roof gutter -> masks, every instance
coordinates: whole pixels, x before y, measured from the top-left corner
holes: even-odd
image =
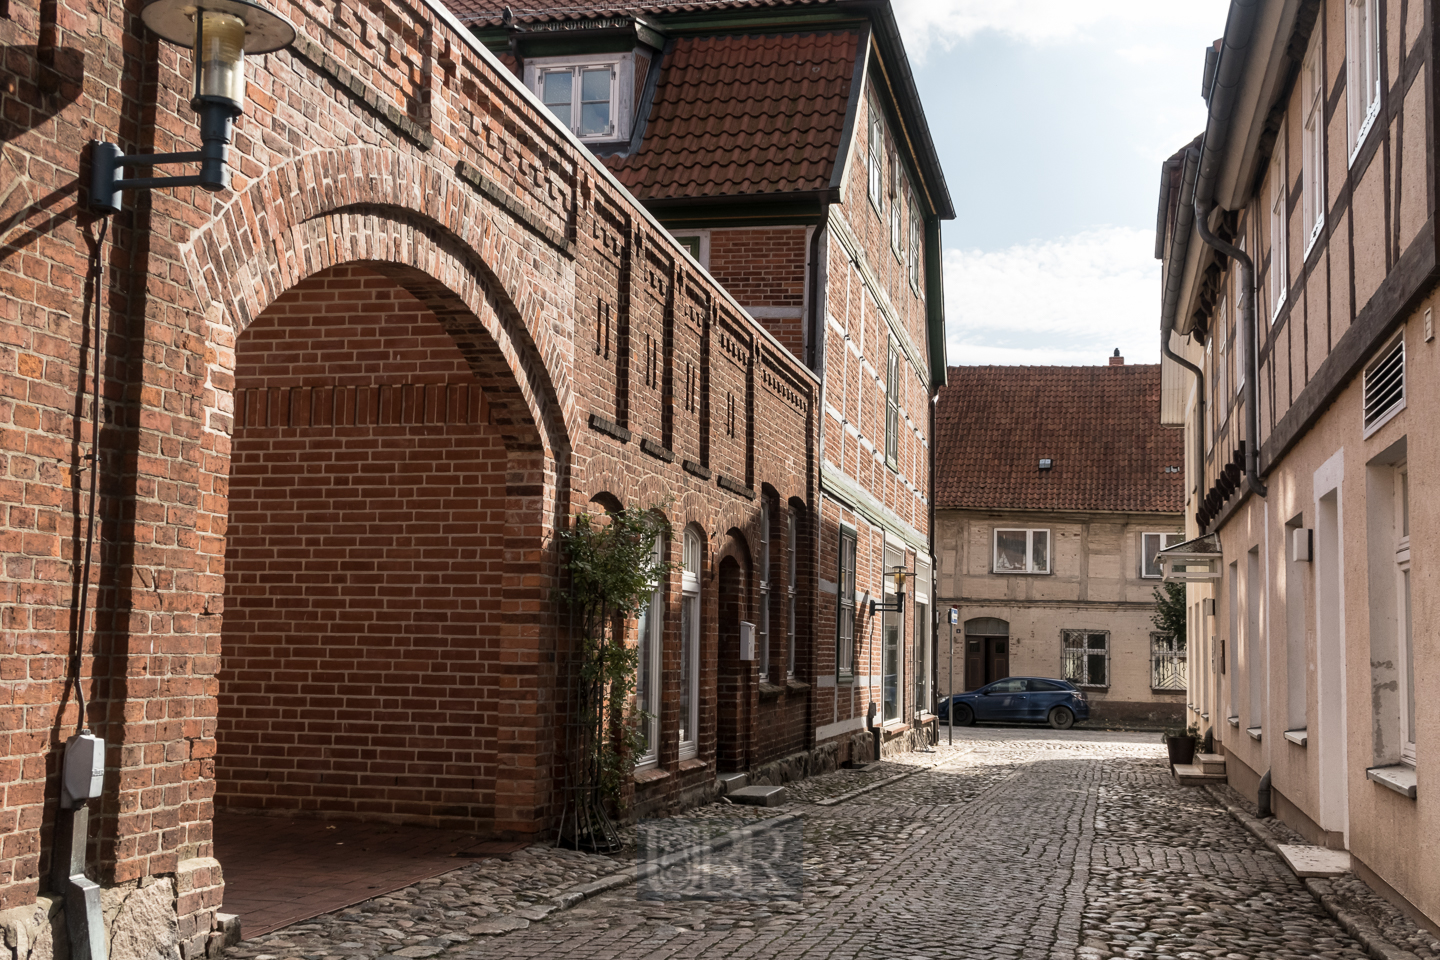
[[[1183,183],[1177,211],[1176,243],[1172,247],[1171,269],[1167,277],[1162,305],[1162,351],[1168,346],[1169,334],[1174,325],[1189,243],[1189,229],[1179,229],[1187,207],[1193,204],[1195,224],[1201,240],[1225,256],[1235,259],[1240,266],[1242,295],[1240,305],[1241,335],[1247,345],[1247,373],[1244,391],[1246,446],[1246,488],[1264,499],[1267,489],[1258,476],[1258,351],[1255,347],[1255,299],[1253,260],[1240,249],[1217,238],[1209,228],[1208,219],[1216,204],[1214,199],[1250,47],[1263,0],[1232,0],[1218,59],[1212,80],[1207,69],[1209,88],[1207,126],[1200,146],[1192,193]],[[1187,180],[1192,159],[1193,150],[1186,153]]]

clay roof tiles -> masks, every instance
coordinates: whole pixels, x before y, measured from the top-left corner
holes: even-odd
[[[527,3],[521,0],[508,4],[516,23],[532,23],[576,19],[595,19],[616,16],[664,13],[669,14],[734,9],[775,8],[818,5],[835,2],[833,0],[673,0],[669,2],[608,3],[602,2],[577,2]],[[446,0],[459,19],[494,26],[502,24],[506,3],[492,0]]]
[[[1167,467],[1183,467],[1183,432],[1159,424],[1160,365],[1117,365],[1094,367],[984,366],[950,367],[948,385],[941,389],[936,414],[936,504],[938,508],[1163,513],[1182,512],[1185,479],[1182,472],[1167,472]],[[1050,458],[1054,465],[1046,472],[1038,468],[1040,458]]]
[[[640,150],[633,156],[605,158],[606,163],[632,192],[645,199],[739,195],[817,190],[828,187],[839,150],[858,47],[858,35],[852,31],[837,33],[679,38],[666,57]]]

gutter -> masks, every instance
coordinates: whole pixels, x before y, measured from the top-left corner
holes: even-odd
[[[1206,81],[1209,87],[1207,124],[1199,150],[1188,150],[1185,161],[1187,182],[1194,165],[1193,193],[1183,182],[1177,208],[1177,227],[1169,275],[1166,279],[1162,309],[1162,351],[1178,360],[1168,350],[1169,334],[1175,322],[1190,236],[1188,226],[1182,231],[1181,224],[1191,204],[1200,239],[1218,252],[1237,261],[1241,270],[1240,334],[1248,345],[1246,383],[1244,390],[1246,447],[1246,487],[1264,499],[1267,489],[1258,476],[1258,351],[1256,347],[1254,269],[1253,260],[1240,249],[1219,239],[1209,229],[1208,218],[1215,206],[1214,197],[1228,141],[1240,87],[1262,0],[1232,0],[1218,59],[1212,73],[1207,57]],[[1203,433],[1203,418],[1197,425],[1197,433]],[[1203,486],[1203,468],[1197,493]],[[1184,365],[1194,371],[1194,365],[1185,361]]]

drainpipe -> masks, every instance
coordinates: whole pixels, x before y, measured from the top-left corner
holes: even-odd
[[[1241,275],[1240,321],[1242,342],[1246,351],[1246,379],[1243,398],[1246,409],[1245,424],[1246,441],[1245,450],[1245,482],[1248,489],[1262,499],[1267,496],[1267,488],[1259,478],[1258,459],[1258,354],[1255,324],[1254,262],[1243,250],[1222,240],[1211,232],[1208,225],[1208,217],[1214,204],[1204,204],[1197,195],[1195,203],[1196,225],[1202,240],[1208,245],[1237,262]]]
[[[1267,770],[1259,783],[1257,790],[1257,816],[1262,819],[1274,816],[1272,806],[1271,770]]]
[[[1186,198],[1193,196],[1199,156],[1198,149],[1185,151],[1176,220],[1163,292],[1161,343],[1162,354],[1193,373],[1195,377],[1196,401],[1195,474],[1195,504],[1199,504],[1204,494],[1205,412],[1204,370],[1173,351],[1170,344],[1188,247],[1193,209]],[[1167,189],[1169,181],[1169,163],[1162,168],[1162,190]],[[1168,216],[1168,194],[1162,192],[1162,217]],[[1164,250],[1157,241],[1157,255]]]

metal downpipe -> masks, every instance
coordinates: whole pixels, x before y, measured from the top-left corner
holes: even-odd
[[[1246,443],[1245,456],[1245,486],[1262,499],[1267,496],[1267,488],[1259,477],[1258,434],[1259,430],[1258,391],[1258,340],[1255,327],[1255,309],[1254,268],[1252,259],[1241,249],[1222,240],[1209,230],[1208,217],[1213,205],[1203,205],[1197,195],[1195,204],[1196,226],[1203,241],[1213,248],[1236,261],[1241,271],[1240,332],[1246,353],[1246,379],[1243,396],[1246,409],[1245,422]]]
[[[1204,462],[1205,380],[1203,369],[1173,351],[1170,344],[1188,247],[1193,209],[1188,199],[1193,195],[1200,151],[1192,148],[1186,152],[1183,163],[1175,230],[1172,241],[1169,259],[1170,267],[1165,279],[1162,304],[1161,350],[1163,354],[1194,374],[1196,387],[1195,487],[1197,506],[1203,497]],[[1163,175],[1168,177],[1168,169]]]

